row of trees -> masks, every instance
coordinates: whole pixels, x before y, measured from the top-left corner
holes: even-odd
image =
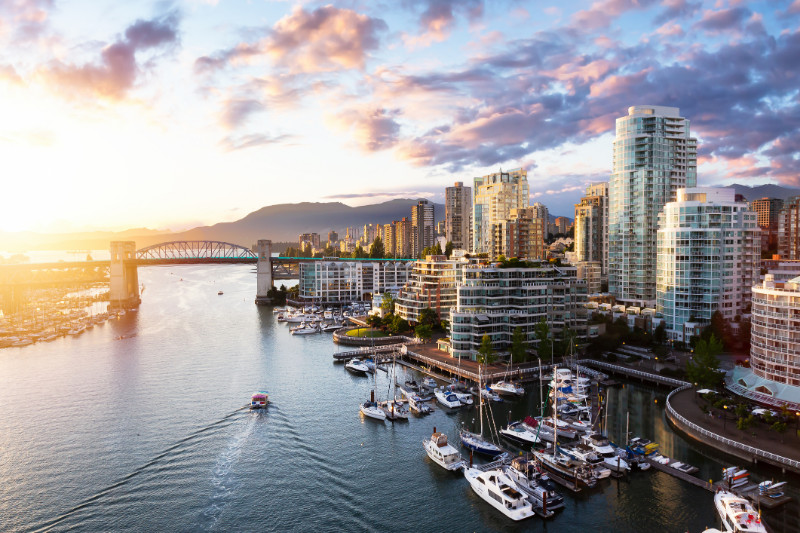
[[[281,255],[284,257],[301,257],[314,258],[331,257],[363,259],[367,258],[380,259],[403,258],[403,256],[398,256],[392,251],[387,251],[381,237],[377,237],[366,249],[359,243],[352,252],[342,252],[329,245],[322,250],[316,253],[312,253],[310,249],[303,250],[292,246],[288,247]],[[428,255],[446,255],[448,258],[452,256],[453,246],[452,242],[447,243],[443,252],[441,246],[437,241],[436,245],[423,249],[418,258],[423,258]]]

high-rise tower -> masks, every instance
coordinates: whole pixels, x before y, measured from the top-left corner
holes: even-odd
[[[500,172],[481,177],[474,177],[473,221],[473,253],[490,253],[492,244],[492,226],[500,222],[511,219],[511,210],[525,208],[529,206],[529,189],[526,170],[521,169],[516,169],[505,172]]]
[[[675,200],[678,188],[696,187],[697,140],[690,136],[690,121],[680,116],[679,108],[669,107],[640,105],[627,108],[629,115],[616,119],[616,136],[614,141],[613,168],[609,190],[609,292],[624,304],[650,307],[654,307],[656,299],[656,247],[659,213],[667,202]]]
[[[434,218],[434,204],[426,200],[419,200],[417,205],[411,207],[411,250],[412,256],[416,258],[427,247],[433,246],[435,237]]]
[[[445,193],[445,232],[446,240],[452,243],[454,249],[470,250],[472,245],[471,232],[472,204],[472,189],[469,187],[464,187],[462,182],[456,182],[453,187],[447,187]]]

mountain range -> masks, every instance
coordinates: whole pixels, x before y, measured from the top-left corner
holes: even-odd
[[[361,227],[365,224],[385,224],[411,215],[411,208],[418,200],[408,198],[355,207],[338,202],[306,202],[266,206],[250,213],[239,220],[198,227],[179,232],[160,231],[143,228],[131,229],[120,232],[93,232],[48,234],[32,232],[0,232],[0,250],[15,252],[33,250],[107,249],[109,242],[113,240],[133,240],[139,248],[167,241],[190,240],[214,240],[234,243],[249,247],[259,239],[269,239],[275,242],[285,242],[296,243],[299,233],[318,232],[325,241],[328,230],[335,230],[343,236],[346,227]],[[800,189],[769,184],[752,187],[740,184],[730,185],[749,201],[764,197],[785,199],[800,194]],[[434,204],[436,222],[443,220],[445,213],[444,204]],[[550,215],[551,223],[557,215]]]

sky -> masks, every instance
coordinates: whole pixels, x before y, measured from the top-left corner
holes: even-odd
[[[609,179],[614,123],[632,104],[678,106],[699,142],[698,185],[775,183],[800,187],[800,0],[749,2],[730,0],[644,0],[552,1],[417,0],[314,2],[195,0],[164,2],[89,0],[0,0],[0,170],[2,174],[0,230],[57,232],[142,228],[182,230],[198,225],[235,220],[265,205],[304,201],[339,201],[356,206],[401,197],[425,197],[441,202],[445,186],[502,169],[527,168],[532,200],[547,204],[551,213],[569,216],[587,184]]]

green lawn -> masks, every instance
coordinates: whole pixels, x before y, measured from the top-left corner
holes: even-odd
[[[353,337],[359,337],[372,338],[387,337],[388,334],[379,330],[368,328],[358,328],[347,332],[347,335]]]

